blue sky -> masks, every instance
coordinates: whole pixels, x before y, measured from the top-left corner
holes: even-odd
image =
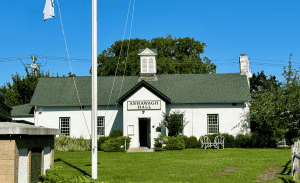
[[[131,38],[137,38],[150,40],[157,37],[166,37],[168,33],[177,38],[190,37],[207,44],[205,52],[201,57],[207,56],[217,67],[217,73],[234,73],[239,72],[238,57],[242,54],[246,54],[250,59],[250,68],[254,74],[263,70],[267,76],[274,75],[281,83],[283,79],[283,66],[288,66],[289,56],[293,52],[292,63],[294,68],[299,70],[300,62],[300,1],[296,0],[281,1],[277,0],[229,1],[213,1],[191,0],[180,1],[176,0],[136,0],[134,10]],[[56,0],[55,1],[55,17],[44,22],[43,12],[46,0],[33,0],[29,1],[19,0],[1,2],[0,10],[1,14],[0,41],[0,87],[6,82],[12,82],[11,75],[17,72],[21,75],[25,75],[24,65],[20,61],[21,57],[24,64],[31,64],[30,55],[35,54],[38,58],[37,62],[43,65],[41,69],[55,75],[58,71],[60,76],[71,71],[65,46],[60,17]],[[59,2],[65,33],[73,71],[78,76],[90,76],[92,48],[91,41],[91,10],[92,6],[91,1],[79,0],[64,0]],[[98,54],[110,47],[115,41],[123,39],[124,31],[130,0],[98,0]],[[131,0],[131,6],[129,14],[125,39],[129,38],[130,26],[134,0]]]

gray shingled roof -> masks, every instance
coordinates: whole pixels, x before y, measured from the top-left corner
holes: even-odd
[[[171,99],[172,103],[243,103],[250,100],[252,98],[245,96],[250,93],[246,76],[235,73],[230,74],[185,74],[163,75],[157,75],[158,81],[146,81],[148,83],[170,99]],[[47,78],[41,77],[39,81],[34,94],[30,103],[30,105],[43,106],[80,106],[72,77],[58,78]],[[124,79],[120,96],[118,97],[123,77],[121,76],[116,76],[114,86],[109,105],[115,105],[116,101],[138,84],[138,76],[125,76]],[[82,105],[91,105],[91,77],[75,77],[76,84]],[[109,100],[114,77],[98,77],[98,105],[107,105]]]
[[[32,117],[34,116],[33,112],[31,115],[30,111],[32,110],[32,106],[29,104],[26,104],[22,105],[14,106],[11,112],[11,116],[14,117]]]

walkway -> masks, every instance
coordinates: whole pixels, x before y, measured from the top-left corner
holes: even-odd
[[[136,148],[129,148],[127,151],[127,153],[132,152],[154,152],[154,150],[152,149],[147,148],[149,147],[140,147]]]

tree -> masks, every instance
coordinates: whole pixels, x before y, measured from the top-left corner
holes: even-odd
[[[264,71],[259,72],[261,73],[258,72],[256,76],[254,72],[252,77],[250,80],[250,87],[251,99],[254,100],[256,95],[261,94],[262,94],[267,91],[268,92],[272,91],[271,90],[271,85],[273,85],[277,87],[275,88],[281,87],[282,83],[281,83],[277,81],[275,76],[270,75],[268,80],[267,77],[264,73]],[[258,122],[252,117],[251,119],[250,117],[250,125],[248,124],[247,126],[251,128],[251,131],[256,131],[256,127]]]
[[[157,61],[157,74],[195,74],[216,73],[216,65],[211,63],[211,61],[205,56],[202,61],[200,54],[204,53],[204,48],[206,44],[188,37],[182,38],[173,38],[170,34],[165,38],[162,37],[154,38],[150,41],[138,38],[134,39],[121,41],[121,40],[115,42],[111,47],[99,54],[97,60],[98,64],[97,73],[98,76],[114,76],[117,70],[116,76],[121,76],[125,73],[126,76],[135,76],[139,74],[140,70],[140,59],[138,53],[139,49],[151,48],[157,49],[158,53],[156,61]]]
[[[168,130],[169,131],[168,136],[176,136],[180,134],[183,130],[187,123],[188,123],[185,118],[185,112],[181,112],[180,110],[176,110],[172,112],[174,113],[164,113],[163,111],[163,118],[162,123]]]
[[[50,77],[50,75],[49,71],[45,74],[44,71],[37,70],[36,74],[29,73],[28,68],[25,68],[26,73],[26,77],[23,76],[21,79],[21,77],[17,72],[16,75],[12,75],[12,77],[13,83],[6,82],[6,86],[4,83],[4,85],[0,87],[0,91],[5,94],[5,103],[10,106],[15,106],[30,103],[30,101],[33,95],[40,77]],[[75,74],[71,74],[71,73],[72,72],[68,73],[69,77],[76,76]],[[59,77],[58,73],[57,72],[57,77]],[[52,77],[54,77],[53,74]]]
[[[278,141],[285,137],[289,139],[293,138],[295,135],[299,135],[299,119],[300,115],[299,104],[300,95],[298,91],[299,91],[299,78],[296,73],[300,71],[293,72],[291,68],[292,66],[290,60],[289,65],[289,70],[287,73],[285,66],[283,75],[286,79],[286,83],[281,87],[279,83],[274,80],[270,78],[270,82],[263,82],[266,86],[261,88],[259,92],[253,92],[248,96],[251,96],[253,100],[250,103],[250,113],[246,117],[245,121],[249,123],[249,119],[252,126],[252,118],[255,122],[255,128],[251,127],[251,131],[257,132],[263,137],[267,140],[274,139]],[[294,132],[296,131],[298,133],[291,133],[288,136],[287,130]],[[292,76],[296,76],[293,79]]]
[[[74,77],[72,76],[76,77],[76,75],[71,73],[70,71],[68,74],[68,77]]]
[[[13,84],[8,83],[10,82],[6,82],[7,87],[4,85],[0,87],[1,92],[5,94],[5,103],[10,106],[22,105],[23,104],[29,103],[32,97],[39,79],[41,77],[49,77],[49,70],[45,75],[44,71],[37,71],[37,74],[32,75],[34,74],[29,73],[28,68],[25,68],[26,73],[26,77],[21,78],[19,74],[17,72],[16,75],[12,75]]]

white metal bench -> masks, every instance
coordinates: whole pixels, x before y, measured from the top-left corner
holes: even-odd
[[[284,139],[278,142],[278,147],[287,147],[286,142],[286,140]]]
[[[206,148],[214,146],[215,148],[219,149],[219,145],[222,145],[224,150],[224,145],[225,137],[223,136],[216,136],[214,140],[214,143],[211,143],[211,140],[207,137],[209,136],[204,136],[202,140],[202,137],[200,137],[201,144],[201,148],[205,147],[204,148],[205,151],[206,149]]]

